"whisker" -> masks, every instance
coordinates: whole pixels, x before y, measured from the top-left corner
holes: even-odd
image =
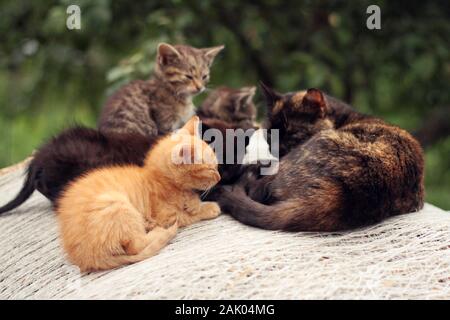
[[[206,189],[201,195],[200,197],[202,200],[208,195],[212,188],[211,186],[210,188]]]

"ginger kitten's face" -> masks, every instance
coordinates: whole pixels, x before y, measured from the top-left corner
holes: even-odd
[[[216,56],[225,46],[221,46],[199,49],[183,45],[170,45],[162,42],[158,47],[156,73],[162,77],[166,82],[170,84],[178,96],[188,96],[200,93],[204,90],[209,80],[210,74],[210,68]]]
[[[221,177],[218,171],[218,163],[216,155],[211,147],[198,136],[198,129],[199,119],[195,115],[181,130],[172,137],[170,146],[165,150],[168,167],[173,179],[178,183],[188,189],[205,190],[209,189],[219,182]]]
[[[218,171],[218,163],[216,155],[209,145],[200,139],[191,136],[191,143],[183,145],[179,150],[179,157],[183,159],[183,163],[175,165],[176,167],[174,171],[179,178],[183,180],[183,184],[192,189],[201,190],[206,190],[211,188],[220,181],[221,177]]]
[[[256,88],[254,87],[244,87],[237,89],[222,87],[215,90],[206,98],[201,107],[200,110],[205,116],[210,117],[217,118],[224,121],[235,124],[240,127],[252,127],[256,117],[256,108],[253,102],[253,98],[255,94]]]

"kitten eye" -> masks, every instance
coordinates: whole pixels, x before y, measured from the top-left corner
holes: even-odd
[[[186,74],[185,77],[188,79],[192,80],[194,78],[190,75]]]
[[[204,75],[203,75],[202,79],[204,80],[208,78],[209,76],[210,75],[206,74]]]

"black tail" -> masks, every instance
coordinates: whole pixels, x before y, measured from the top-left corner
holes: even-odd
[[[239,221],[245,224],[264,229],[273,230],[298,231],[333,231],[342,230],[348,228],[340,220],[339,210],[335,206],[313,198],[305,197],[278,202],[268,205],[255,201],[246,194],[243,188],[235,188],[231,191],[222,187],[216,198],[221,208],[224,212],[229,214]]]
[[[27,200],[31,196],[35,189],[36,182],[38,173],[38,170],[33,166],[33,162],[31,162],[28,168],[25,181],[19,193],[15,198],[5,205],[0,208],[0,215],[15,208],[19,206]]]

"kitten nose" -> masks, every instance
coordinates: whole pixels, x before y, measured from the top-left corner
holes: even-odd
[[[220,174],[218,174],[220,173],[216,171],[214,174],[214,179],[215,177],[216,182],[219,182],[221,178]]]
[[[200,93],[201,92],[204,90],[204,85],[203,87],[202,83],[198,82],[199,81],[194,80],[194,84],[196,91]]]

